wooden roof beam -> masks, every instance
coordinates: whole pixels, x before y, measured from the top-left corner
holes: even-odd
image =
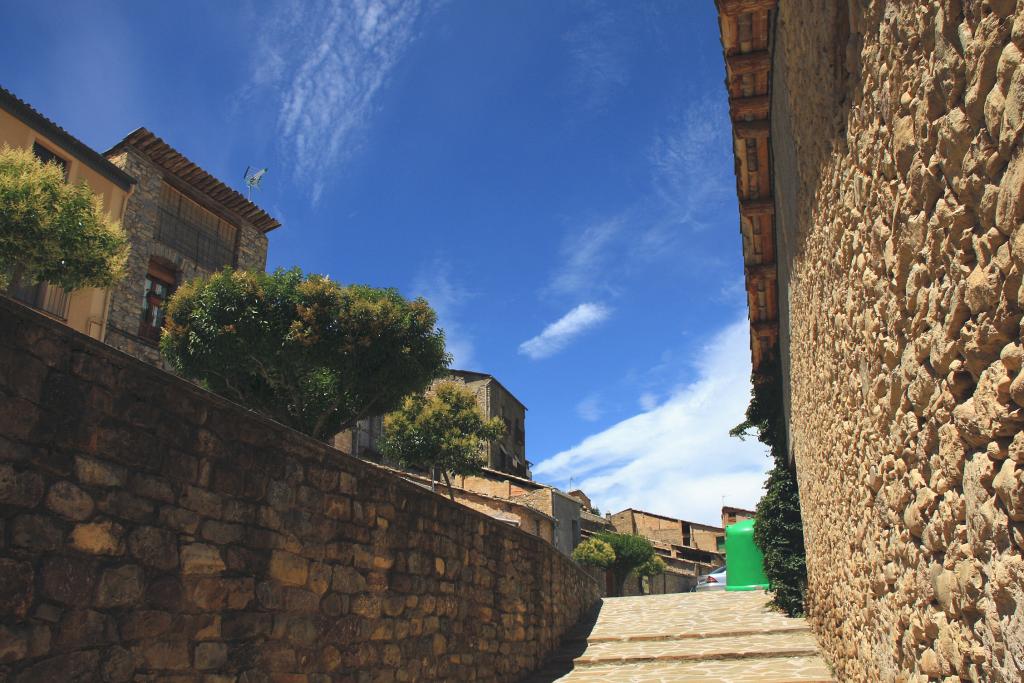
[[[773,10],[777,5],[777,0],[719,0],[719,13],[723,16],[736,16],[743,14],[760,11]]]
[[[746,277],[750,280],[757,279],[775,279],[777,275],[777,265],[774,263],[764,263],[749,265],[744,268]]]
[[[726,57],[727,68],[730,76],[740,76],[750,74],[764,73],[770,70],[771,66],[771,56],[769,51],[765,50],[761,50],[752,52],[737,54],[733,54]]]
[[[744,139],[753,139],[768,138],[770,135],[770,122],[767,118],[749,121],[738,121],[734,122],[733,129],[737,138]]]
[[[751,218],[757,216],[774,215],[774,203],[772,198],[760,198],[758,199],[742,199],[740,202],[740,214],[745,218]]]
[[[729,101],[731,114],[734,121],[740,120],[743,117],[751,117],[755,119],[763,119],[767,118],[770,107],[770,100],[768,95],[758,95],[747,97],[731,97]]]

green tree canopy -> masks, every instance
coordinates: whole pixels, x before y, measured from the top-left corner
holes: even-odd
[[[615,553],[611,545],[604,541],[597,538],[590,538],[577,545],[572,554],[572,558],[581,564],[589,566],[594,566],[606,569],[610,567],[615,561]]]
[[[499,418],[485,419],[480,412],[473,392],[462,384],[452,381],[439,381],[427,392],[407,395],[399,409],[385,417],[383,433],[379,446],[382,455],[399,460],[403,465],[432,470],[436,466],[447,477],[448,473],[468,475],[480,471],[483,465],[483,447],[504,435],[505,427]]]
[[[325,439],[367,417],[393,410],[409,392],[421,391],[448,366],[443,331],[436,330],[436,315],[424,299],[406,300],[394,290],[355,285],[343,286],[323,276],[303,273],[298,268],[267,273],[228,270],[186,283],[169,299],[160,347],[166,359],[184,376],[199,380],[216,392],[319,439]]]
[[[635,570],[636,575],[644,577],[651,577],[659,575],[665,572],[668,567],[662,558],[655,553],[649,560]]]
[[[69,290],[87,287],[106,287],[122,279],[129,250],[128,242],[119,224],[109,220],[103,209],[101,199],[84,183],[73,185],[65,182],[63,169],[58,164],[41,162],[28,149],[14,149],[4,145],[0,150],[0,290],[7,289],[11,273],[24,283],[50,282]]]
[[[643,567],[655,557],[655,551],[650,541],[640,535],[609,532],[602,532],[595,535],[595,538],[608,544],[614,550],[615,560],[607,568],[611,570],[613,574],[618,595],[622,594],[625,581],[630,574]]]

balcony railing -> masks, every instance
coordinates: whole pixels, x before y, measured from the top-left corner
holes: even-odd
[[[27,285],[16,281],[8,289],[8,296],[62,321],[66,321],[70,302],[70,293],[55,285],[48,283],[39,283]]]

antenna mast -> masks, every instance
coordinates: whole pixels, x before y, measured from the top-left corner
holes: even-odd
[[[256,170],[248,166],[247,167],[243,175],[243,179],[248,189],[248,200],[251,201],[253,190],[259,188],[259,187],[264,176],[268,169],[264,168]]]

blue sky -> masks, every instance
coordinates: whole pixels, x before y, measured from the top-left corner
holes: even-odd
[[[269,267],[297,265],[345,281],[392,287],[428,298],[438,311],[458,367],[493,373],[527,405],[527,450],[537,478],[562,486],[582,486],[605,512],[629,506],[712,522],[722,501],[744,507],[756,503],[767,462],[760,445],[728,438],[724,432],[741,419],[750,387],[741,255],[721,46],[712,2],[426,2],[422,0],[267,3],[60,3],[61,21],[48,3],[19,3],[8,10],[14,37],[0,45],[0,82],[101,152],[137,127],[146,126],[214,175],[238,187],[246,165],[270,167],[255,201],[285,223],[271,235]]]

